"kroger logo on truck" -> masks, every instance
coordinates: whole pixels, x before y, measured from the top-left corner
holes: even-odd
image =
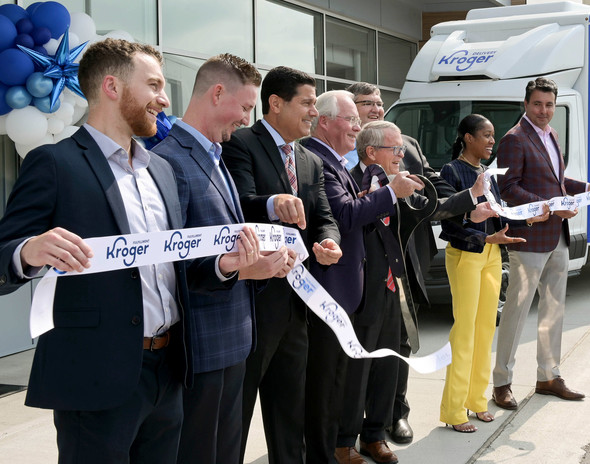
[[[496,50],[484,51],[471,51],[462,49],[455,51],[450,55],[446,55],[441,58],[437,64],[440,65],[454,65],[456,71],[461,72],[469,70],[474,64],[482,64],[487,62],[496,55]]]

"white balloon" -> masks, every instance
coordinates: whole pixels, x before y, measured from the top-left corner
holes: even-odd
[[[7,114],[5,115],[0,115],[0,135],[4,135],[7,134],[6,129],[6,122]]]
[[[58,118],[63,120],[66,126],[71,125],[74,112],[74,106],[64,101],[60,107],[54,114]]]
[[[54,135],[60,133],[64,130],[65,126],[65,124],[63,120],[53,116],[49,118],[48,119],[48,131],[49,133]]]
[[[48,126],[47,119],[43,113],[33,106],[28,106],[21,109],[13,109],[8,115],[6,122],[6,131],[9,137],[16,143],[31,145],[35,143],[46,135]]]
[[[78,123],[85,115],[87,111],[87,107],[84,107],[76,105],[75,107],[74,105],[74,112],[72,118],[72,124]]]
[[[51,38],[47,43],[43,45],[46,50],[50,56],[54,56],[56,53],[59,45],[59,41],[56,39]]]
[[[70,50],[78,46],[81,42],[77,34],[74,33],[70,30],[68,34],[68,43]]]
[[[80,43],[88,41],[93,40],[96,34],[96,27],[93,19],[88,15],[84,13],[80,12],[70,13],[70,33],[74,33],[79,37]]]
[[[53,136],[47,133],[43,138],[39,140],[35,143],[30,145],[24,144],[15,143],[15,147],[19,155],[23,158],[33,149],[46,144],[53,144],[54,140]]]
[[[104,38],[122,39],[130,42],[134,42],[135,41],[132,35],[126,31],[120,30],[113,30],[104,35]]]
[[[76,105],[76,100],[75,95],[70,89],[66,88],[63,90],[60,98],[62,103],[68,103],[72,105]]]
[[[54,135],[55,144],[56,143],[74,134],[79,128],[78,126],[73,126],[69,125],[71,126],[66,126],[62,132]]]

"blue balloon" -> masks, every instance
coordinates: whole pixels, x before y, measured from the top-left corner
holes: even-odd
[[[17,35],[17,31],[15,26],[10,19],[5,16],[0,15],[0,51],[10,48],[14,47],[14,43]]]
[[[20,85],[24,85],[29,75],[34,72],[34,65],[32,59],[25,53],[17,49],[11,48],[0,52],[0,82],[1,82],[9,86]]]
[[[16,109],[20,109],[25,107],[29,105],[32,100],[32,96],[29,94],[24,86],[11,86],[7,91],[5,97],[5,101],[11,108]]]
[[[40,4],[30,15],[32,21],[35,27],[47,27],[51,32],[52,38],[58,39],[70,25],[70,15],[67,9],[59,3],[53,1],[49,1]]]
[[[37,27],[32,31],[31,36],[33,39],[36,45],[43,45],[47,43],[51,38],[51,31],[46,27]]]
[[[33,24],[28,17],[27,17],[20,20],[16,23],[16,28],[18,33],[21,34],[31,34],[34,28]]]
[[[37,2],[33,3],[26,8],[26,11],[30,17],[43,2]]]
[[[53,110],[51,110],[51,98],[48,96],[40,98],[33,98],[33,103],[35,107],[44,113],[52,113],[58,110],[60,106],[60,100],[56,100]]]
[[[47,51],[43,46],[39,45],[35,45],[35,46],[31,48],[38,53],[39,53],[45,56],[48,56],[48,52]]]
[[[13,24],[15,24],[20,20],[28,17],[27,11],[21,7],[17,5],[13,4],[8,4],[0,6],[0,14],[10,19]]]
[[[53,89],[53,83],[52,79],[44,76],[42,72],[34,72],[27,78],[26,85],[27,90],[33,97],[40,98],[45,97],[49,95]]]
[[[29,34],[26,34],[22,33],[24,34],[18,34],[15,41],[15,44],[23,46],[27,48],[33,48],[35,44],[33,39],[32,38]]]
[[[13,110],[12,109],[6,102],[5,97],[8,87],[3,84],[0,83],[0,115],[3,115],[8,113]]]

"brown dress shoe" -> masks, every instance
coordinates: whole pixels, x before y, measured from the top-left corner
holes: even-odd
[[[354,447],[339,447],[335,449],[334,457],[339,464],[368,464],[360,455]]]
[[[565,400],[580,400],[586,397],[583,393],[569,389],[565,384],[564,380],[560,377],[557,377],[548,381],[537,381],[535,392],[540,394],[549,395],[553,395]]]
[[[511,388],[511,384],[507,384],[499,387],[494,387],[493,390],[492,397],[494,401],[499,407],[504,409],[511,410],[517,409],[518,405],[512,393]]]
[[[398,464],[398,459],[394,452],[389,449],[387,444],[385,440],[375,442],[371,443],[365,443],[362,441],[360,441],[360,450],[361,454],[371,457],[376,463],[381,464]]]

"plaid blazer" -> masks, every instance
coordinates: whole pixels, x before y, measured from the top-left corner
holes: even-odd
[[[562,154],[560,158],[559,173],[555,173],[547,150],[533,127],[526,119],[522,118],[518,124],[514,127],[501,139],[497,154],[497,163],[500,168],[509,168],[506,174],[499,177],[498,181],[502,199],[506,201],[510,207],[536,201],[548,200],[554,197],[581,193],[585,191],[586,183],[564,177],[564,164]],[[562,220],[558,215],[551,215],[548,221],[534,224],[531,228],[518,229],[518,235],[526,239],[526,243],[508,245],[509,249],[518,251],[539,252],[548,252],[554,250],[558,243],[561,230],[564,230],[566,241],[569,246],[569,229],[567,220]],[[561,155],[557,137],[557,133],[551,128],[551,137]]]

